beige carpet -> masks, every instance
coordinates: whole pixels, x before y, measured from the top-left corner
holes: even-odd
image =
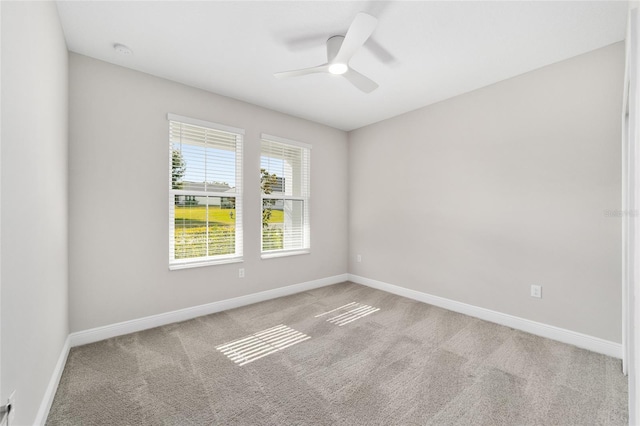
[[[75,348],[70,353],[47,423],[53,425],[496,425],[622,425],[627,423],[627,385],[619,360],[355,284],[344,283]]]

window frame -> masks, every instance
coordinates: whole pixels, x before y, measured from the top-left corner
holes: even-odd
[[[264,133],[262,133],[260,139],[260,159],[262,159],[264,149],[263,142],[270,142],[289,146],[301,149],[303,153],[302,166],[306,168],[306,180],[303,187],[303,195],[299,196],[290,196],[282,194],[278,195],[263,194],[260,190],[260,250],[261,258],[265,259],[298,255],[311,253],[311,223],[310,219],[311,213],[311,155],[312,145]],[[270,199],[288,201],[303,201],[303,207],[302,224],[303,232],[303,243],[301,248],[271,250],[267,251],[263,250],[264,236],[262,224],[262,213],[265,199]]]
[[[244,129],[229,126],[170,113],[167,116],[169,139],[169,175],[168,183],[169,189],[168,193],[169,197],[169,270],[175,270],[223,264],[243,262],[243,171]],[[171,152],[173,144],[171,136],[171,122],[199,127],[209,130],[224,132],[235,135],[235,190],[233,194],[222,192],[175,189],[172,186],[172,175],[173,161]],[[198,257],[182,259],[175,259],[175,195],[203,197],[235,198],[235,252],[231,254]]]

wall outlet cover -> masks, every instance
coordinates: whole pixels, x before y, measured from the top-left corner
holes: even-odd
[[[531,296],[536,298],[540,298],[542,297],[541,292],[541,286],[537,285],[531,285]]]

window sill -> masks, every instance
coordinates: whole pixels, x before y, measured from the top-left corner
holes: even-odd
[[[301,249],[299,250],[288,250],[269,252],[264,252],[261,254],[261,258],[264,259],[283,257],[299,255],[310,254],[310,249]]]
[[[224,264],[239,263],[244,262],[242,257],[237,258],[232,258],[212,260],[208,260],[196,261],[180,263],[173,263],[169,265],[169,270],[178,270],[192,268],[203,267],[208,266],[212,266]]]

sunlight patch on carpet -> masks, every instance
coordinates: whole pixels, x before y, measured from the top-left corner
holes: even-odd
[[[310,337],[281,323],[280,325],[267,329],[216,347],[216,349],[240,366],[247,364],[301,342],[310,339]]]
[[[337,314],[332,317],[327,319],[328,322],[341,326],[345,325],[354,321],[362,318],[380,310],[380,308],[354,302],[342,306],[315,316],[317,318],[332,313]]]

